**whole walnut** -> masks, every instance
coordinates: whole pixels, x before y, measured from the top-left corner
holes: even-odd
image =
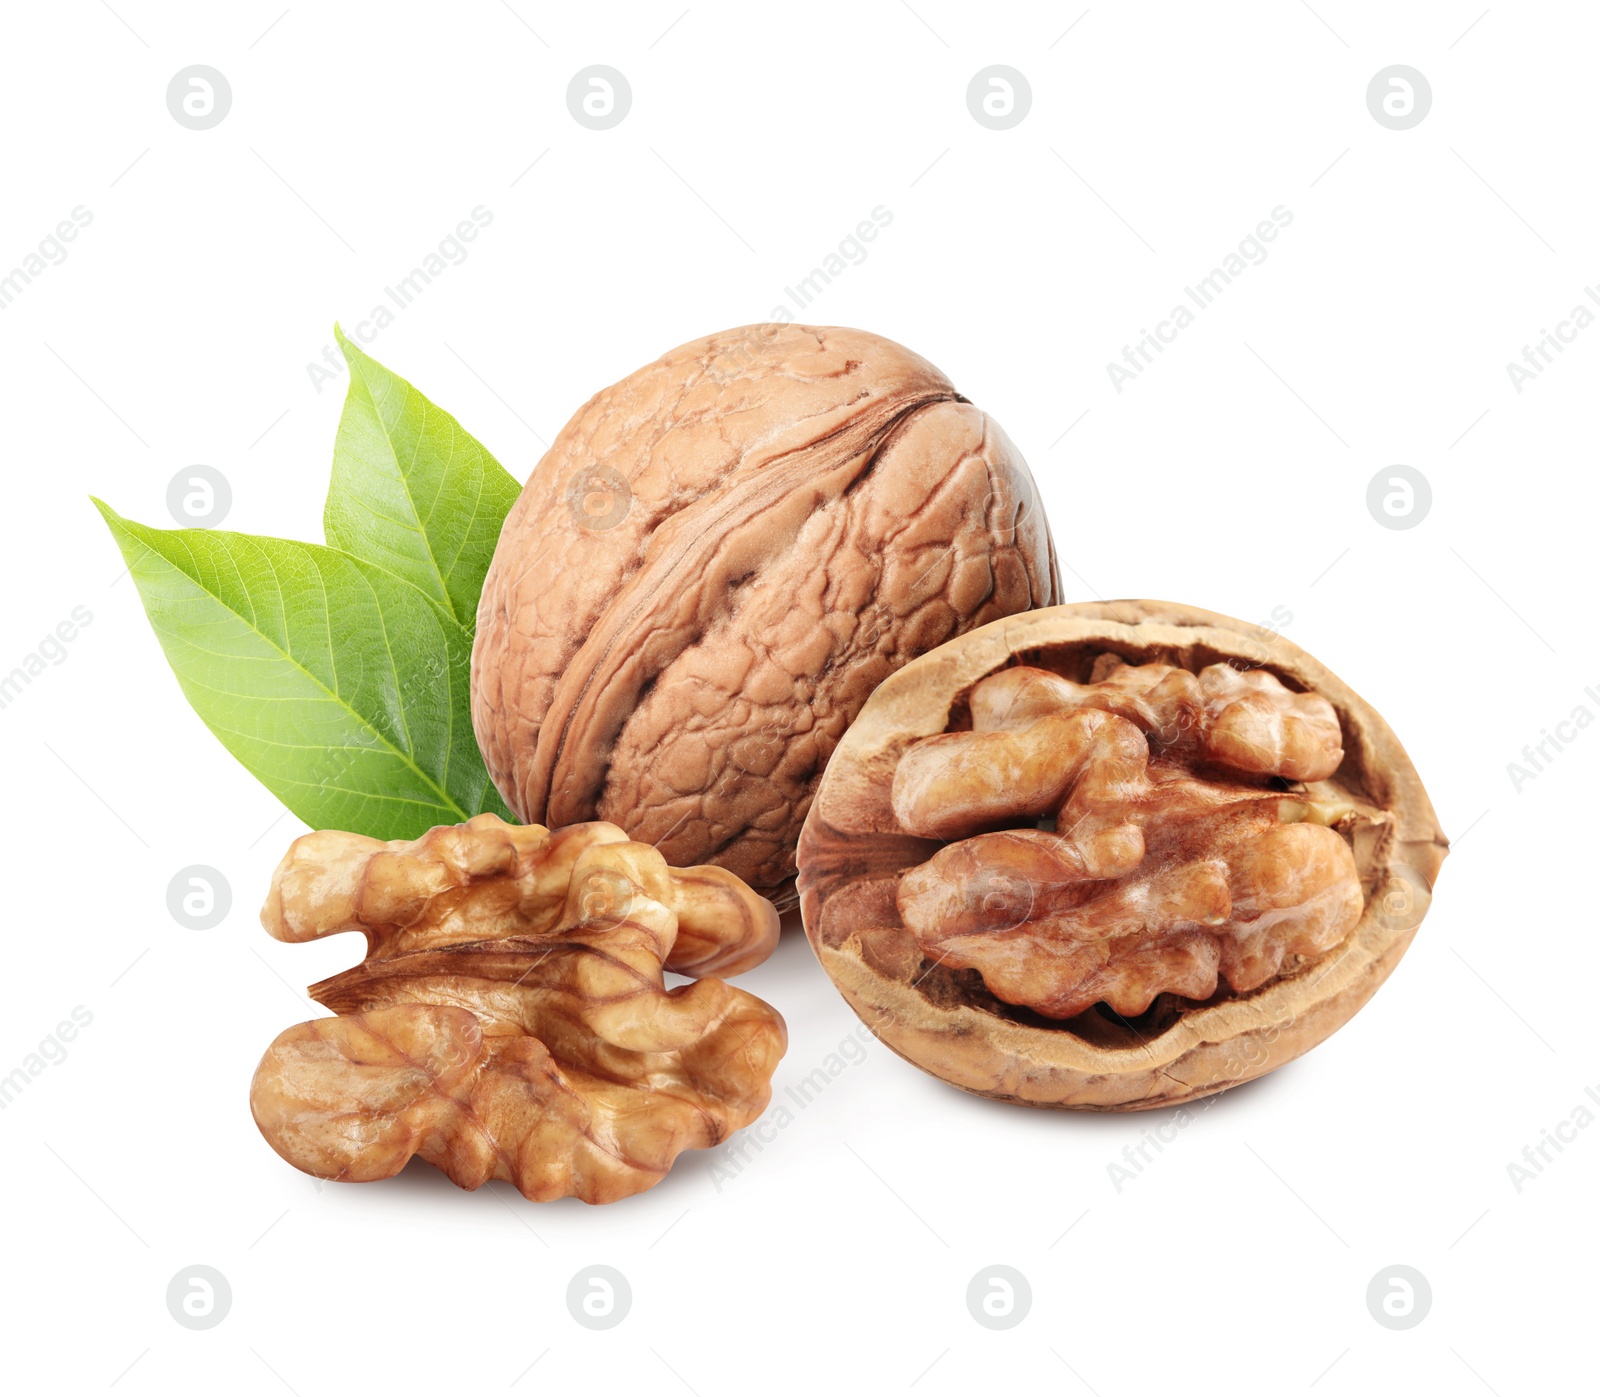
[[[684,345],[595,396],[572,418],[534,470],[506,521],[481,597],[472,665],[473,722],[491,777],[521,820],[553,825],[609,820],[679,865],[717,863],[782,905],[791,905],[797,836],[831,752],[877,684],[916,656],[980,625],[1060,600],[1054,547],[1025,462],[1002,430],[925,360],[889,340],[858,330],[769,324],[724,332]]]

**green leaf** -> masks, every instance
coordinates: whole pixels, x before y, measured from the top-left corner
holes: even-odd
[[[395,574],[441,604],[471,635],[481,588],[505,517],[521,488],[476,439],[405,380],[387,370],[346,339],[336,325],[335,335],[350,369],[350,384],[336,438],[331,480],[324,513],[324,534],[329,545]]]
[[[468,692],[471,634],[445,607],[390,571],[330,547],[214,530],[151,528],[123,518],[99,500],[94,500],[125,557],[153,628],[192,707],[235,757],[307,824],[389,839],[416,837],[435,824],[460,822],[484,810],[510,817],[487,775],[471,729]]]

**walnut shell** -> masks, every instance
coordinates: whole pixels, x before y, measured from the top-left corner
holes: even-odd
[[[978,625],[1058,600],[1059,580],[1047,526],[1025,463],[999,427],[921,357],[861,330],[763,324],[687,343],[596,396],[574,416],[539,463],[507,518],[481,597],[472,665],[473,721],[492,779],[520,819],[556,826],[603,819],[660,848],[671,865],[717,863],[782,905],[793,903],[794,846],[817,782],[837,742],[876,685],[910,659]]]
[[[1058,606],[985,626],[912,662],[878,688],[836,750],[801,833],[798,886],[806,932],[824,969],[865,1023],[899,1055],[966,1092],[1041,1107],[1135,1111],[1179,1104],[1261,1076],[1313,1047],[1350,1019],[1394,969],[1426,911],[1447,844],[1416,770],[1382,717],[1314,658],[1270,631],[1192,607],[1148,600]],[[1173,913],[1172,868],[1141,868],[1147,836],[1215,875],[1181,888],[1183,911]],[[1177,792],[1182,829],[1152,805],[1149,790]],[[1040,814],[1061,814],[1055,834],[1040,829]],[[1296,896],[1315,912],[1294,920]],[[1066,702],[1078,712],[1039,720]]]

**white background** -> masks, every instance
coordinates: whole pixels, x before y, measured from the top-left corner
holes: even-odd
[[[1518,792],[1506,765],[1600,686],[1593,620],[1597,327],[1517,393],[1505,367],[1600,283],[1591,7],[1324,1],[1217,5],[706,4],[188,5],[77,0],[8,9],[2,270],[83,204],[93,223],[0,314],[6,457],[0,671],[19,663],[78,605],[94,620],[0,716],[7,789],[7,1009],[0,1021],[0,1075],[19,1065],[80,1004],[94,1020],[3,1112],[5,1371],[19,1391],[350,1393],[366,1385],[655,1392],[1048,1390],[1069,1393],[1543,1393],[1591,1385],[1597,1129],[1584,1129],[1519,1193],[1506,1168],[1598,1088],[1592,798],[1600,732],[1591,727]],[[1379,708],[1405,740],[1456,845],[1415,947],[1369,1008],[1311,1056],[1210,1106],[1119,1191],[1107,1168],[1166,1117],[1031,1113],[956,1094],[876,1045],[757,1153],[689,1155],[655,1191],[608,1208],[528,1204],[503,1184],[467,1195],[422,1165],[386,1184],[313,1186],[263,1144],[246,1108],[249,1074],[272,1037],[317,1010],[298,989],[357,958],[355,938],[296,948],[268,940],[254,913],[296,825],[187,710],[87,494],[158,525],[174,473],[207,462],[232,482],[231,528],[315,539],[345,378],[316,391],[306,367],[479,204],[494,216],[480,238],[367,348],[461,418],[518,478],[588,395],[687,338],[762,318],[878,204],[893,221],[805,317],[880,331],[924,353],[1005,426],[1032,464],[1053,523],[1069,597],[1168,597],[1283,627]],[[785,1013],[793,1045],[775,1081],[780,1099],[857,1029],[798,934],[744,984]],[[1280,204],[1293,223],[1149,369],[1118,394],[1105,368]],[[976,1270],[1004,1262],[1030,1279],[1032,1313],[1005,1333],[974,1324],[963,1297]],[[189,863],[223,871],[234,908],[215,931],[187,931],[167,915],[167,881]],[[595,1334],[568,1316],[567,1282],[595,1262],[622,1270],[635,1298],[622,1326]],[[587,131],[566,110],[568,78],[592,62],[626,74],[634,105],[615,129]],[[1367,1313],[1368,1280],[1397,1262],[1426,1274],[1434,1302],[1420,1327],[1392,1333]],[[195,1262],[221,1270],[234,1296],[221,1326],[191,1333],[167,1314],[168,1280]],[[226,74],[233,107],[211,131],[185,130],[166,110],[168,79],[193,62]],[[991,62],[1025,73],[1033,107],[1011,131],[985,130],[966,109],[967,81]],[[1365,508],[1368,480],[1402,462],[1432,482],[1432,512],[1412,530],[1383,529]],[[1395,62],[1427,75],[1433,109],[1413,130],[1386,130],[1366,108],[1368,79]]]

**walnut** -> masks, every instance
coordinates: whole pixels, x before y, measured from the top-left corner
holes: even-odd
[[[535,469],[507,520],[481,598],[472,668],[473,722],[492,778],[519,818],[558,825],[602,818],[659,847],[672,864],[716,863],[785,906],[793,901],[794,845],[817,783],[835,745],[875,686],[910,659],[975,626],[1057,600],[1060,588],[1051,540],[1025,463],[1000,428],[925,360],[886,340],[858,330],[767,325],[720,333],[681,347],[596,396],[575,415]]]
[[[712,978],[666,990],[662,968],[733,973],[762,961],[777,941],[775,909],[721,868],[670,869],[657,851],[603,822],[560,829],[510,825],[487,813],[406,844],[327,830],[298,838],[280,863],[262,914],[263,926],[280,941],[306,941],[349,929],[365,932],[368,950],[362,964],[311,987],[310,994],[338,1015],[292,1027],[270,1045],[251,1084],[252,1112],[265,1138],[288,1163],[319,1177],[356,1181],[390,1178],[416,1153],[468,1190],[492,1179],[507,1180],[538,1202],[571,1195],[593,1204],[612,1201],[651,1188],[683,1149],[711,1147],[761,1115],[787,1038],[782,1018],[760,999]]]
[[[981,629],[914,661],[878,690],[838,748],[801,836],[799,885],[806,930],[827,972],[880,1038],[912,1061],[969,1092],[1045,1106],[1135,1110],[1177,1103],[1259,1076],[1315,1045],[1351,1017],[1390,973],[1419,925],[1447,846],[1410,759],[1379,716],[1326,669],[1285,640],[1222,616],[1161,602],[1119,602],[1050,608]]]
[[[919,739],[899,758],[890,795],[894,813],[908,833],[955,842],[901,876],[896,899],[903,921],[925,950],[944,966],[977,969],[995,996],[1054,1018],[1072,1018],[1102,1001],[1125,1017],[1144,1013],[1159,992],[1209,999],[1221,975],[1235,991],[1253,990],[1277,974],[1286,954],[1314,957],[1338,944],[1358,921],[1364,901],[1351,848],[1330,827],[1298,823],[1310,814],[1336,821],[1355,809],[1318,806],[1259,787],[1190,772],[1207,760],[1239,772],[1317,780],[1333,776],[1343,756],[1337,717],[1325,698],[1290,693],[1273,675],[1211,664],[1196,675],[1169,665],[1120,666],[1109,678],[1083,686],[1031,666],[1007,669],[979,681],[970,694],[972,730]],[[1047,813],[1054,832],[1028,829],[963,837]],[[1027,915],[993,890],[1006,885],[1030,891]]]

